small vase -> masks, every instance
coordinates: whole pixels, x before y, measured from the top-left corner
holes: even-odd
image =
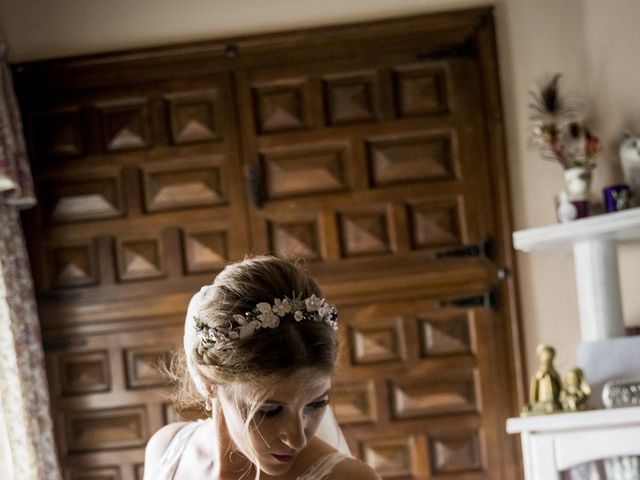
[[[564,178],[569,197],[572,200],[588,200],[591,185],[592,173],[591,169],[583,167],[572,167],[564,170]]]

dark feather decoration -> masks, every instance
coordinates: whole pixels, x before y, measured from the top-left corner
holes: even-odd
[[[565,102],[560,94],[559,87],[559,81],[561,77],[561,73],[557,73],[543,79],[540,83],[538,90],[529,92],[532,99],[528,106],[534,112],[531,119],[548,119],[548,117],[558,117],[569,113],[571,109],[569,105]]]
[[[565,169],[578,166],[592,169],[595,165],[594,155],[600,150],[600,141],[582,123],[573,119],[576,108],[576,104],[571,97],[560,91],[560,72],[547,76],[539,82],[536,90],[529,92],[531,100],[528,106],[531,112],[531,120],[535,121],[536,125],[533,131],[532,143],[541,153],[543,159],[550,160],[558,163]]]

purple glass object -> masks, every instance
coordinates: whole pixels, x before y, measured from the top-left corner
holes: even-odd
[[[603,194],[605,209],[606,212],[614,212],[626,209],[631,206],[631,197],[628,185],[624,184],[618,184],[605,187],[603,190]]]
[[[577,219],[584,218],[589,216],[589,201],[587,200],[571,200],[571,203],[576,207],[577,211]]]
[[[556,212],[556,218],[560,223],[564,223],[589,216],[590,212],[589,200],[570,200],[566,192],[561,192],[554,197]]]

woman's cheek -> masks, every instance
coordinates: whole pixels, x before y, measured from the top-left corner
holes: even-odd
[[[314,435],[318,428],[325,413],[325,408],[316,411],[311,415],[308,418],[306,429],[307,433],[309,437]]]

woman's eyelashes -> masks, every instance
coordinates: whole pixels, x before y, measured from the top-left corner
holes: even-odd
[[[326,407],[329,403],[329,399],[327,396],[327,398],[310,403],[308,406],[314,409],[320,409]]]
[[[284,407],[280,405],[265,405],[257,412],[264,417],[268,418],[275,417],[284,411]],[[329,404],[329,398],[327,398],[309,403],[306,407],[316,411],[325,407]]]
[[[275,406],[265,406],[260,409],[259,412],[261,415],[268,418],[277,416],[278,414],[282,412],[283,408],[282,406],[278,406],[274,405]]]

